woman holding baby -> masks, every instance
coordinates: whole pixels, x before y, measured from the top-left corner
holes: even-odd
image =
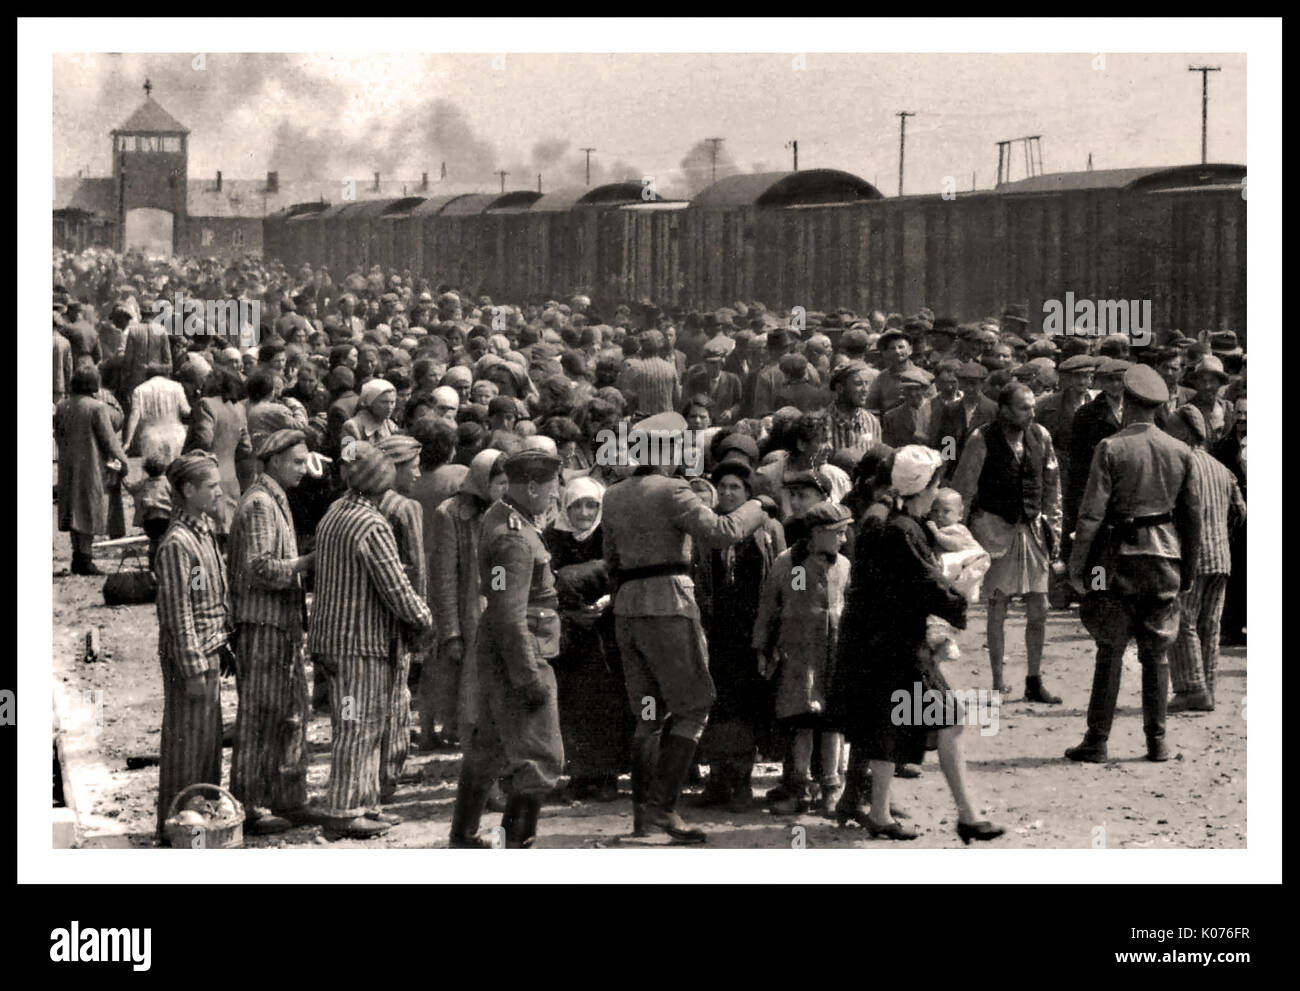
[[[934,548],[934,534],[925,524],[941,485],[943,461],[936,450],[912,444],[895,452],[891,473],[894,504],[884,521],[863,529],[858,538],[840,640],[841,649],[831,688],[831,708],[854,751],[867,759],[871,773],[870,813],[862,817],[853,816],[872,836],[900,840],[916,839],[918,832],[897,822],[890,808],[889,796],[895,762],[920,763],[927,750],[938,749],[940,765],[958,807],[958,833],[963,841],[996,839],[1005,830],[979,818],[967,784],[959,737],[966,714],[955,700],[927,642],[927,620],[932,616],[964,629],[967,600],[943,575]],[[936,693],[944,702],[940,707],[924,705]],[[926,713],[918,726],[915,712]],[[922,693],[921,705],[913,696]]]

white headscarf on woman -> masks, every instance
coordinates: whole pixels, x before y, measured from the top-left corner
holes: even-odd
[[[589,539],[601,523],[603,511],[603,496],[606,488],[600,483],[586,476],[578,476],[567,481],[562,496],[563,512],[557,514],[554,525],[556,530],[571,533],[580,543]],[[595,499],[598,505],[597,513],[592,524],[582,531],[577,531],[569,517],[569,509],[576,502],[583,499]]]

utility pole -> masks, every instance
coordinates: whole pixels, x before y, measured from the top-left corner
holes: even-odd
[[[505,177],[510,174],[508,171],[500,170],[495,173],[500,177],[501,183],[501,192],[505,193]]]
[[[1087,171],[1093,171],[1093,157],[1091,152],[1089,151],[1087,161]]]
[[[581,148],[580,150],[586,153],[586,185],[590,187],[590,161],[591,153],[598,149],[592,148]]]
[[[898,195],[903,196],[904,174],[905,127],[907,117],[917,115],[913,112],[900,111],[896,114],[900,119],[900,145],[899,178]]]
[[[711,182],[716,182],[716,170],[718,150],[719,145],[726,139],[719,137],[711,137],[704,139],[712,144],[712,150],[711,159],[712,163],[711,172]]]
[[[798,140],[793,140],[786,143],[785,148],[793,148],[793,171],[798,171]]]
[[[1202,66],[1189,66],[1187,71],[1198,72],[1202,73],[1202,123],[1201,146],[1201,164],[1207,164],[1207,127],[1208,105],[1208,73],[1212,71],[1222,71],[1220,66],[1200,65]]]
[[[542,174],[538,172],[537,179],[538,190],[539,196],[542,192]]]

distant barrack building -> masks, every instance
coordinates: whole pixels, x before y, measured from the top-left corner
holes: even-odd
[[[218,170],[214,176],[191,176],[187,167],[191,131],[175,118],[147,91],[146,99],[125,122],[111,131],[113,172],[110,177],[58,177],[54,178],[53,217],[54,247],[75,252],[94,245],[121,250],[137,248],[151,254],[233,259],[263,252],[263,218],[293,204],[342,201],[348,194],[357,202],[407,196],[449,196],[490,191],[490,185],[431,181],[427,172],[416,179],[386,179],[377,173],[330,180],[296,180],[271,170],[261,179],[231,179]]]

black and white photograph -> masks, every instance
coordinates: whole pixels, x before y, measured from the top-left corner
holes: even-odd
[[[18,375],[19,659],[22,766],[34,793],[48,745],[54,773],[23,842],[62,877],[198,882],[346,877],[564,880],[565,873],[706,881],[742,851],[752,880],[797,874],[799,851],[825,851],[807,877],[952,881],[974,855],[982,881],[1280,881],[1282,595],[1280,113],[1280,22],[844,21],[653,20],[475,21],[179,21],[135,37],[130,22],[23,22],[40,49],[22,56],[42,94],[20,95],[20,303],[26,328],[52,285],[52,390],[48,430],[38,376]],[[1258,326],[1256,540],[1248,541],[1247,301]]]

